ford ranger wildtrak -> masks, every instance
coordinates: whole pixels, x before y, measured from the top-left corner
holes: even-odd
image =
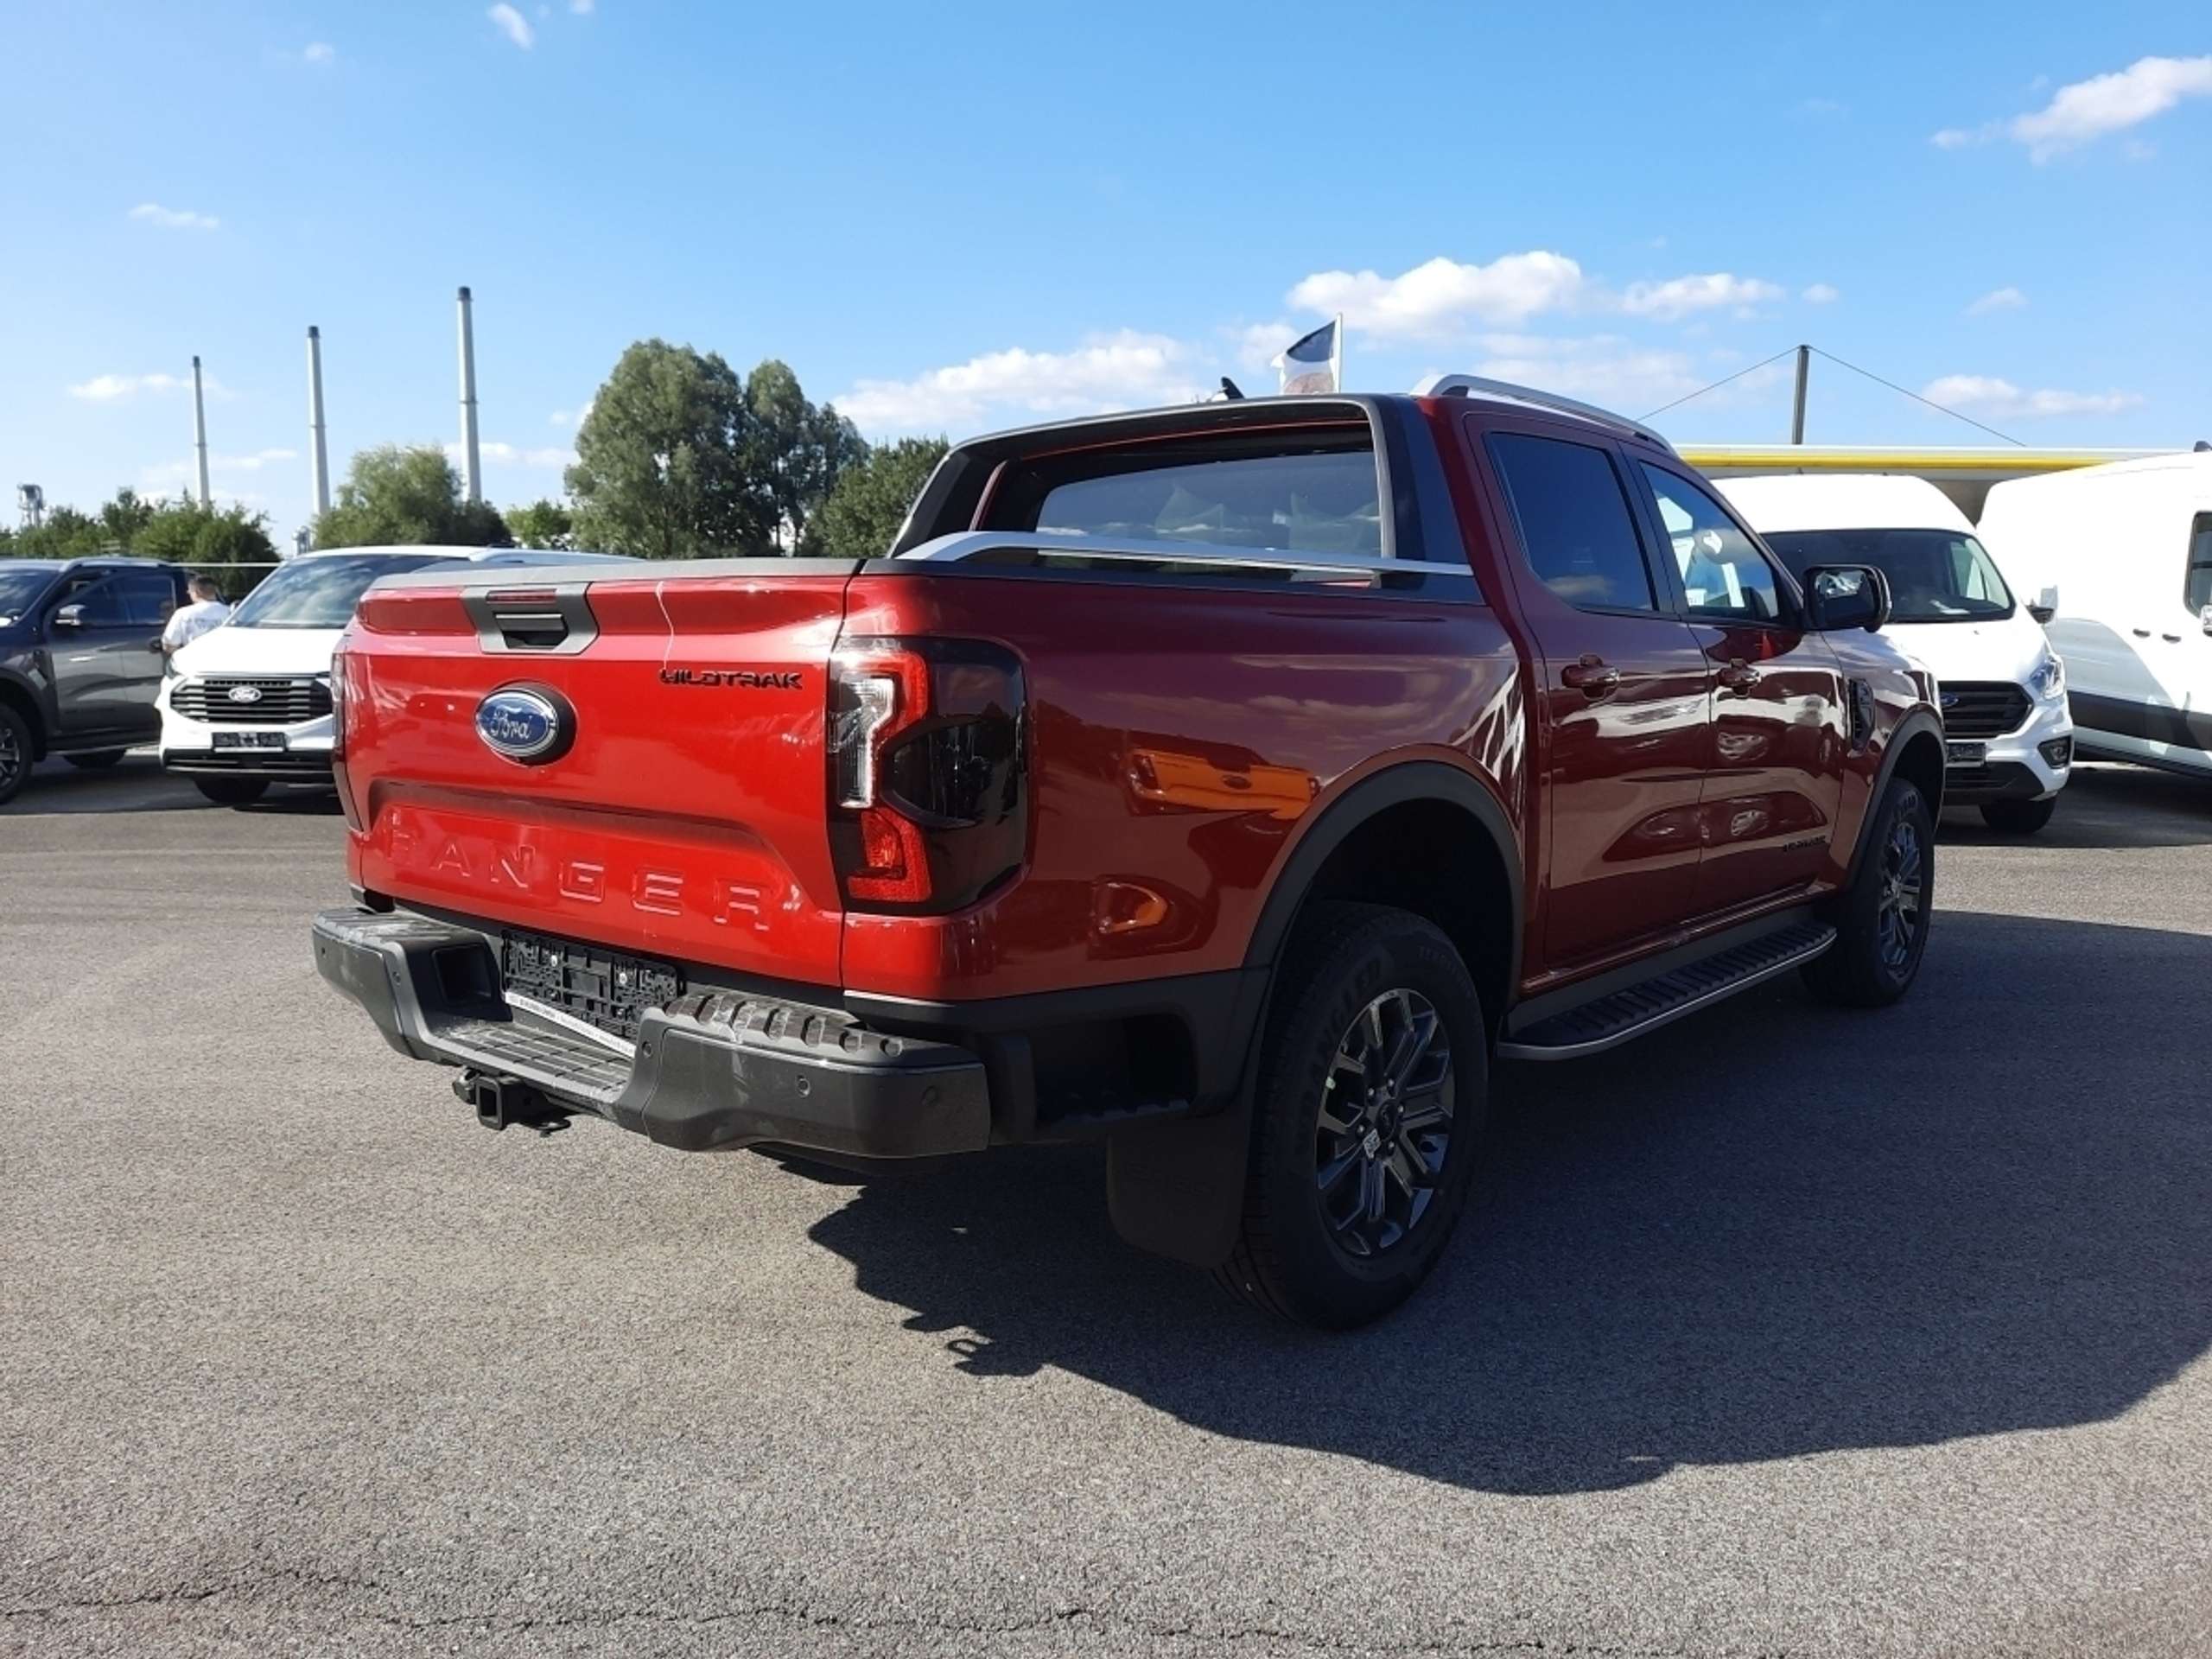
[[[755,1149],[867,1168],[1035,1141],[1103,1140],[1116,1227],[1292,1319],[1352,1325],[1394,1306],[1428,1272],[1469,1198],[1496,1058],[1564,1059],[1602,1051],[1792,969],[1822,998],[1871,1007],[1905,993],[1927,942],[1945,747],[1926,677],[1879,636],[1889,589],[1869,567],[1785,568],[1667,442],[1623,418],[1523,387],[1443,376],[1413,395],[1274,397],[1106,416],[972,440],[947,454],[884,559],[713,561],[639,569],[435,570],[383,580],[366,594],[334,663],[335,761],[355,903],[315,920],[315,961],[404,1054],[456,1069],[455,1092],[493,1128],[598,1117],[679,1150]]]

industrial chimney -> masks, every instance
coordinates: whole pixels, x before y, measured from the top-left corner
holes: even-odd
[[[325,418],[319,327],[310,325],[308,331],[308,397],[314,510],[318,517],[330,511],[330,495],[325,433]]]
[[[482,499],[476,386],[474,353],[471,294],[468,286],[459,287],[457,299],[458,310],[460,399],[464,475],[465,500],[474,504]]]
[[[195,448],[199,504],[204,511],[211,506],[208,458],[204,409],[201,361],[196,353],[192,359],[195,434]]]

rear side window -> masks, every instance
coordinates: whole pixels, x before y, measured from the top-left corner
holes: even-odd
[[[1355,435],[1317,434],[1288,448],[1279,436],[1260,449],[1247,441],[1199,441],[1039,459],[1009,479],[995,493],[984,528],[1259,550],[1382,557],[1382,504],[1375,454],[1363,429]]]
[[[2191,610],[2199,613],[2212,603],[2212,513],[2198,513],[2193,521],[2186,583],[2186,601]]]
[[[1577,607],[1603,610],[1656,610],[1656,603],[1628,501],[1610,455],[1602,449],[1574,442],[1518,434],[1495,433],[1488,438],[1488,449],[1508,495],[1530,568],[1554,594]]]

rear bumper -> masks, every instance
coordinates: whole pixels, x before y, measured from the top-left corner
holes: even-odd
[[[927,1158],[981,1149],[990,1141],[990,1108],[983,1065],[973,1052],[950,1044],[873,1031],[842,1010],[717,991],[681,997],[669,1011],[648,1011],[634,1048],[589,1037],[511,1008],[501,991],[499,965],[482,933],[417,916],[345,909],[318,915],[312,929],[316,967],[332,985],[361,1006],[395,1050],[415,1058],[467,1069],[514,1093],[540,1096],[561,1112],[594,1115],[680,1151],[727,1151],[765,1144],[866,1160]]]

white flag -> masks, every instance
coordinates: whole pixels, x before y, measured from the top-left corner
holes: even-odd
[[[1300,339],[1271,361],[1279,372],[1279,390],[1284,395],[1329,394],[1341,390],[1342,315]]]

